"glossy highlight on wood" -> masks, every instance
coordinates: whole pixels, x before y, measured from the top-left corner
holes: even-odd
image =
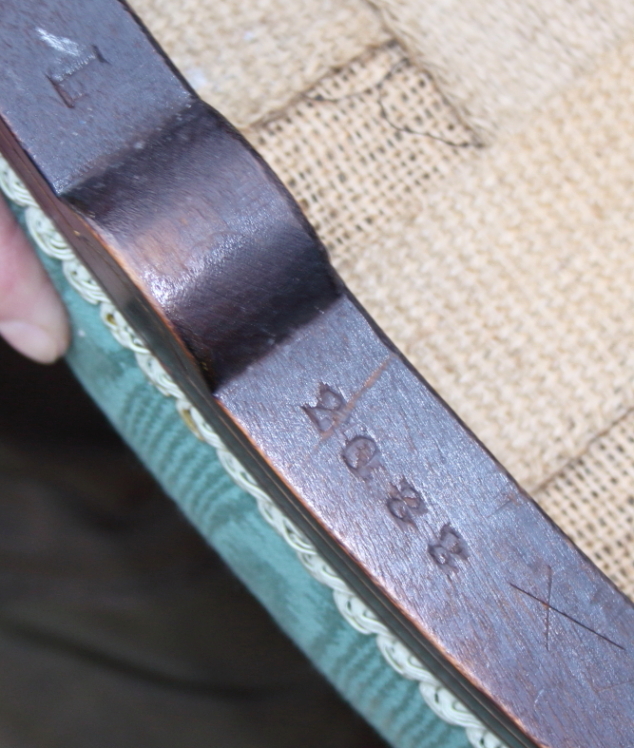
[[[560,532],[377,328],[330,267],[323,246],[286,189],[236,130],[195,95],[119,0],[5,0],[0,7],[0,148],[119,307],[189,397],[290,517],[303,529],[337,571],[429,668],[513,748],[631,748],[634,744],[634,606]]]

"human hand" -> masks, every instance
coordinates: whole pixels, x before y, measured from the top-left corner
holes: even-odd
[[[0,335],[13,347],[26,356],[40,363],[52,363],[64,353],[69,343],[69,326],[65,310],[56,292],[32,248],[7,205],[0,198]]]

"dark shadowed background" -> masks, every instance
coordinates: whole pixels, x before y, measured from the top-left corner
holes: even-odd
[[[120,440],[62,363],[46,368],[31,363],[0,342],[0,674],[0,745],[4,748],[168,748],[380,748],[383,744],[328,686],[199,537]]]

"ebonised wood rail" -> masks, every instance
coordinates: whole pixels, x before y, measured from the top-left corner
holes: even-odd
[[[125,6],[116,0],[1,0],[0,9],[0,148],[72,245],[175,379],[261,482],[365,600],[436,674],[512,747],[631,748],[634,744],[634,607],[550,521],[377,328],[330,267],[324,248],[288,192],[258,155],[220,115],[199,100]]]

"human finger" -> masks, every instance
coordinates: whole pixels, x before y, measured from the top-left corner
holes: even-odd
[[[7,205],[0,198],[0,335],[19,352],[40,363],[52,363],[64,353],[69,343],[69,327],[66,312],[56,292],[32,248]]]

